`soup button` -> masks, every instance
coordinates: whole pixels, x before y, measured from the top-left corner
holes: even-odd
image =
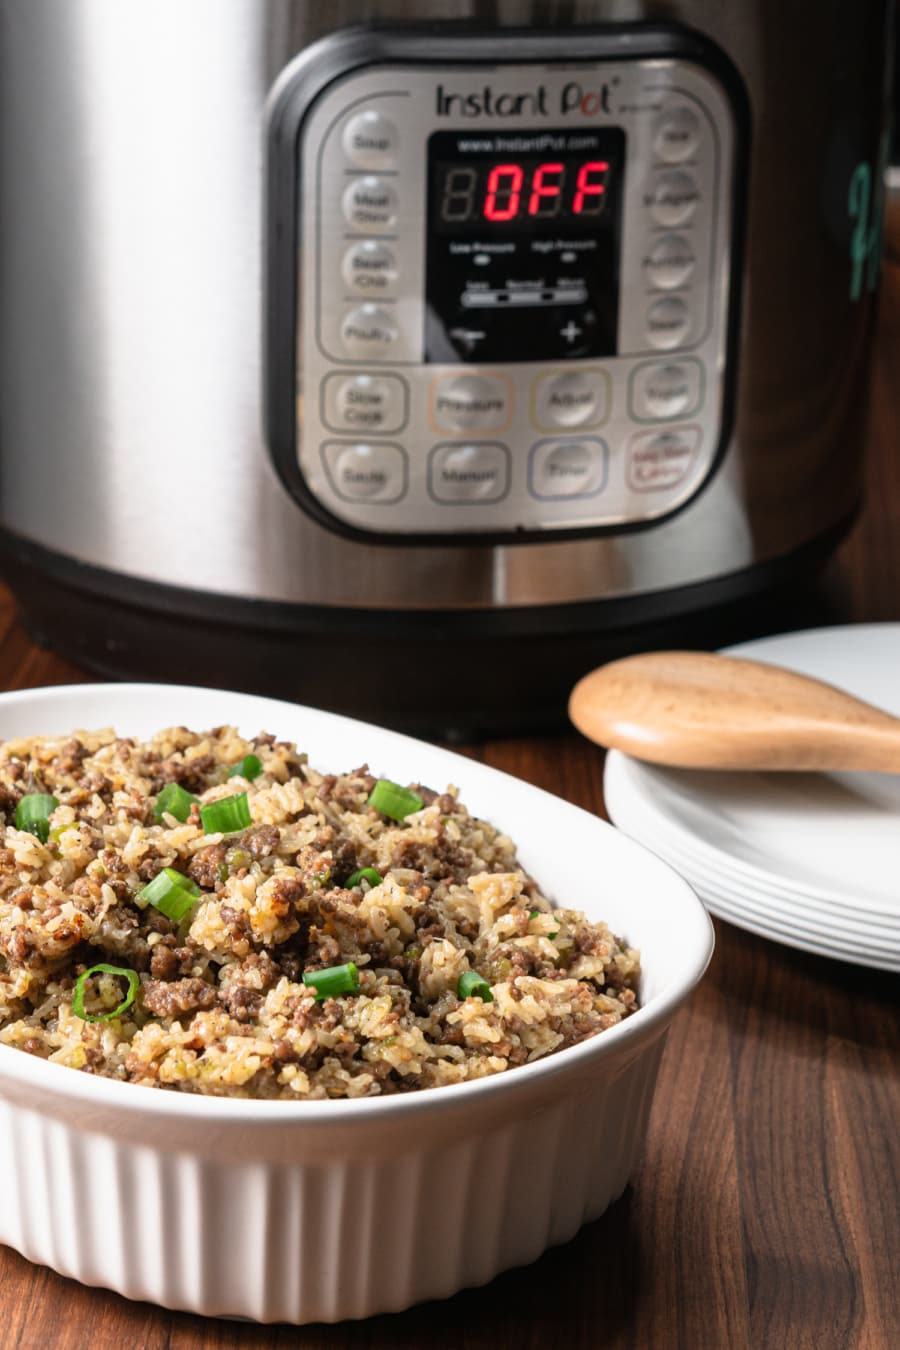
[[[582,437],[570,440],[547,440],[539,442],[532,448],[529,466],[529,488],[533,496],[541,500],[594,496],[606,487],[607,474],[608,446],[600,438]]]

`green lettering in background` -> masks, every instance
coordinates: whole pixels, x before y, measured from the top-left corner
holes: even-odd
[[[881,192],[872,193],[872,170],[868,162],[862,161],[856,167],[850,179],[848,198],[848,214],[855,223],[850,240],[851,273],[849,298],[855,302],[861,298],[864,282],[869,291],[874,290],[878,276],[881,242]]]

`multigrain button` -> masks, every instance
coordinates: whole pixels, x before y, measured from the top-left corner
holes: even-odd
[[[630,440],[626,455],[626,478],[629,489],[635,492],[650,492],[667,491],[680,485],[688,475],[694,463],[701,439],[700,427],[692,426],[683,428],[639,433]]]
[[[644,198],[645,204],[656,221],[663,226],[672,227],[684,224],[690,219],[696,208],[700,196],[694,179],[683,171],[670,171],[660,175],[650,192]]]
[[[335,431],[366,432],[373,434],[393,433],[401,429],[407,418],[407,386],[399,376],[392,374],[374,374],[362,373],[348,376],[338,372],[327,376],[323,384],[323,421]]]
[[[669,163],[679,163],[691,156],[696,151],[698,143],[699,121],[694,111],[685,105],[665,110],[656,123],[653,142],[653,147],[657,157]]]
[[[675,362],[645,362],[632,371],[630,383],[630,411],[632,416],[640,420],[660,420],[695,415],[702,400],[703,367],[694,357]]]
[[[392,186],[387,180],[371,175],[365,175],[351,180],[344,193],[342,201],[344,216],[350,226],[356,229],[367,230],[387,229],[396,222],[396,195]]]
[[[342,143],[345,154],[356,164],[362,168],[377,169],[391,168],[395,161],[397,146],[397,131],[393,123],[382,113],[373,109],[365,109],[351,118],[344,128]]]
[[[509,492],[510,456],[507,447],[495,442],[460,443],[440,444],[432,450],[429,460],[429,490],[433,499],[442,504],[487,503],[501,500]]]
[[[534,393],[533,419],[538,428],[575,427],[601,424],[608,416],[609,379],[605,371],[597,368],[542,376],[535,382]]]
[[[532,495],[540,500],[596,496],[605,488],[607,476],[608,447],[600,438],[580,438],[576,440],[544,440],[533,446],[529,463],[529,489]]]
[[[349,356],[369,358],[387,355],[397,340],[398,330],[392,317],[389,313],[375,305],[362,305],[346,313],[341,324],[341,339],[345,350]]]
[[[507,424],[510,413],[511,387],[505,378],[479,375],[453,376],[438,377],[432,389],[432,416],[435,427],[442,431],[495,430]]]
[[[655,302],[650,308],[647,315],[647,335],[652,346],[665,350],[679,346],[685,340],[690,320],[688,305],[680,297],[666,297]]]
[[[363,501],[375,504],[387,504],[400,500],[406,491],[406,455],[401,447],[390,443],[383,444],[328,442],[322,446],[323,457],[330,481],[337,495],[347,501]]]
[[[659,289],[670,290],[683,285],[691,277],[695,264],[695,255],[689,240],[684,235],[666,234],[654,242],[645,255],[643,261],[644,273],[650,285]]]
[[[363,240],[352,245],[345,255],[342,267],[343,279],[348,289],[354,294],[362,296],[375,296],[389,292],[396,281],[398,275],[395,256],[392,250],[382,242],[374,240]]]

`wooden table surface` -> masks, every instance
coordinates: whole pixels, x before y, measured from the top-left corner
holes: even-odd
[[[0,1346],[62,1350],[122,1346],[185,1350],[266,1347],[468,1350],[684,1347],[688,1350],[845,1350],[900,1346],[900,1099],[896,978],[804,955],[717,922],[717,947],[708,976],[671,1028],[643,1160],[623,1198],[566,1246],[550,1252],[530,1268],[505,1274],[485,1288],[402,1314],[331,1327],[259,1327],[174,1313],[83,1288],[0,1248]],[[863,517],[826,574],[825,594],[845,619],[900,620],[900,297],[900,260],[889,257],[885,269],[871,402],[868,502]],[[483,744],[469,752],[589,809],[602,812],[602,756],[573,734]],[[16,620],[10,597],[0,589],[0,688],[80,681],[85,673],[33,645]]]

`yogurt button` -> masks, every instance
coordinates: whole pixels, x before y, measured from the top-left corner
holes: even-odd
[[[647,320],[647,334],[651,345],[660,349],[674,348],[683,343],[687,334],[690,320],[690,314],[687,304],[680,297],[666,297],[655,302],[648,311]]]
[[[363,168],[376,169],[392,168],[395,162],[397,147],[397,131],[393,123],[382,113],[373,109],[365,109],[351,118],[345,126],[342,138],[343,152],[356,164]]]
[[[395,190],[387,180],[371,175],[367,175],[352,179],[343,194],[342,205],[345,218],[352,227],[363,230],[375,230],[388,228],[395,223],[397,206]]]
[[[532,495],[540,499],[551,499],[593,496],[602,491],[606,484],[608,450],[605,442],[597,438],[585,438],[578,440],[549,440],[540,442],[532,449],[529,468],[529,487]]]
[[[534,419],[537,426],[550,429],[557,426],[573,427],[604,422],[608,412],[608,378],[603,370],[585,370],[541,377],[536,383],[534,394]]]
[[[438,445],[431,453],[429,464],[429,491],[436,501],[447,504],[497,502],[505,496],[509,487],[509,451],[499,443],[485,442],[481,443]]]
[[[689,240],[683,235],[667,234],[654,243],[643,259],[643,268],[648,281],[654,287],[667,290],[676,288],[684,284],[691,277],[695,264],[695,256]]]
[[[432,390],[432,408],[434,425],[441,430],[456,431],[476,429],[496,429],[504,425],[508,419],[510,408],[510,389],[506,380],[487,376],[465,375],[438,378]]]
[[[702,367],[696,359],[688,358],[681,362],[643,363],[632,372],[630,395],[631,415],[639,419],[669,419],[694,414],[700,405],[702,390]]]
[[[364,240],[354,244],[345,255],[342,266],[342,275],[347,288],[354,294],[362,296],[376,296],[383,293],[389,293],[398,276],[396,261],[393,251],[385,244],[375,240]]]
[[[364,357],[376,357],[388,353],[397,340],[398,330],[393,318],[388,312],[374,305],[362,305],[346,313],[341,324],[341,338],[345,351],[351,356]]]
[[[653,217],[659,224],[669,227],[678,226],[687,222],[692,216],[699,200],[699,193],[694,179],[683,171],[670,171],[660,175],[651,191],[644,200]]]
[[[653,141],[653,148],[658,158],[670,163],[678,163],[690,157],[697,149],[699,138],[699,122],[696,114],[687,105],[666,110],[657,121]]]
[[[398,501],[406,491],[406,456],[401,447],[391,444],[373,444],[361,443],[349,445],[338,442],[330,442],[321,447],[331,483],[338,496],[349,501],[363,501],[385,504]]]

